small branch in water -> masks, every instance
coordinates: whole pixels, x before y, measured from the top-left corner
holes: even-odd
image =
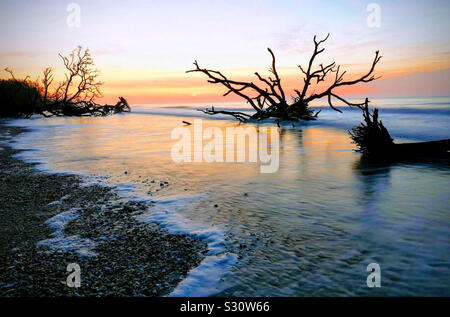
[[[197,109],[197,110],[209,115],[221,114],[230,115],[234,117],[238,120],[242,122],[244,122],[251,118],[252,116],[248,114],[242,112],[238,112],[221,110],[215,110],[214,107],[211,107],[211,109]]]

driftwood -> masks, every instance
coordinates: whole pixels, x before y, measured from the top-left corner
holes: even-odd
[[[440,157],[450,159],[450,139],[443,140],[424,142],[410,143],[398,144],[394,144],[390,156],[396,158],[438,158]]]
[[[194,61],[195,68],[186,73],[199,72],[205,74],[208,78],[208,82],[214,84],[220,84],[227,88],[224,96],[234,93],[248,102],[255,112],[250,115],[246,113],[222,110],[217,110],[213,108],[200,110],[209,115],[222,114],[230,115],[241,121],[247,121],[251,119],[261,120],[268,118],[275,118],[279,121],[286,120],[296,121],[301,120],[315,120],[319,112],[316,112],[309,107],[310,103],[314,100],[326,97],[331,108],[336,111],[342,112],[333,105],[334,98],[350,106],[361,107],[364,103],[353,103],[338,95],[336,88],[370,82],[378,78],[373,75],[375,67],[381,58],[377,50],[369,71],[360,77],[352,80],[344,80],[345,71],[341,72],[340,66],[333,62],[327,65],[320,64],[317,68],[313,67],[316,57],[326,49],[320,47],[328,39],[329,33],[324,39],[318,40],[314,35],[314,50],[306,68],[298,66],[304,77],[303,89],[297,90],[292,102],[288,102],[286,94],[281,84],[281,80],[276,68],[276,59],[272,50],[268,48],[273,62],[269,71],[272,75],[266,78],[255,72],[258,83],[233,80],[228,78],[219,71],[199,67],[198,61]],[[331,83],[322,92],[309,94],[309,89],[313,83],[325,82],[327,75],[334,73]]]
[[[382,122],[378,120],[378,109],[375,108],[372,113],[369,110],[368,104],[369,102],[367,98],[366,99],[364,105],[358,107],[362,110],[364,121],[357,126],[352,128],[349,132],[353,141],[358,147],[358,151],[368,155],[374,155],[377,153],[384,152],[390,148],[394,143],[388,131],[384,126]]]
[[[39,108],[39,110],[37,113],[47,117],[54,116],[104,116],[117,113],[126,112],[130,112],[130,108],[125,98],[119,96],[119,101],[114,105],[110,105],[106,104],[104,105],[98,104],[92,101],[82,101],[71,103],[50,103],[46,105],[46,107]]]
[[[366,98],[364,106],[358,106],[363,112],[364,122],[353,128],[349,132],[353,141],[358,147],[357,151],[362,152],[365,157],[379,159],[407,159],[422,158],[439,157],[450,158],[450,139],[436,141],[398,144],[394,142],[386,128],[378,116],[378,109],[375,108],[371,114],[368,105],[369,101]]]

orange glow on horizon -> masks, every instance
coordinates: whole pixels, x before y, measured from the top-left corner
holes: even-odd
[[[230,102],[244,102],[241,98],[233,94],[223,97],[227,89],[221,85],[208,83],[204,74],[184,73],[189,68],[176,70],[170,69],[146,67],[119,67],[105,64],[100,55],[98,66],[101,72],[100,80],[104,82],[102,90],[104,96],[100,102],[115,103],[118,96],[124,96],[131,104],[172,104]],[[430,56],[420,60],[408,58],[394,60],[383,57],[375,72],[375,76],[382,76],[377,81],[367,84],[363,83],[353,86],[340,87],[337,91],[344,96],[363,96],[367,94],[383,96],[384,90],[374,83],[380,83],[387,79],[405,77],[416,74],[450,69],[450,62],[448,58],[441,59]],[[277,66],[281,78],[283,87],[288,96],[295,96],[295,90],[303,88],[303,75],[297,67],[287,67]],[[251,68],[223,68],[212,65],[204,65],[210,68],[220,70],[229,78],[262,84],[255,76],[253,72],[257,71],[264,77],[269,75],[265,67]],[[371,61],[370,55],[366,61],[353,64],[343,64],[341,69],[347,71],[345,79],[357,78],[367,71]],[[29,73],[24,67],[14,69],[17,78],[22,78],[29,74],[33,78],[39,77],[40,67]],[[64,69],[59,65],[55,70],[55,82],[62,80]],[[313,84],[309,90],[310,93],[323,91],[329,82],[317,86]],[[417,85],[411,85],[411,94],[417,90]],[[2,72],[0,78],[8,78],[8,73]]]
[[[187,103],[224,102],[243,102],[244,100],[237,95],[231,94],[225,97],[222,95],[228,90],[220,84],[211,84],[207,82],[207,78],[199,74],[189,75],[182,72],[173,74],[168,77],[158,77],[134,79],[132,73],[127,74],[120,80],[116,78],[110,81],[105,80],[105,83],[102,89],[104,95],[103,99],[107,102],[112,102],[116,100],[118,96],[123,96],[132,103],[153,104]],[[376,72],[376,76],[381,76],[381,78],[371,83],[360,83],[354,86],[345,86],[335,90],[344,96],[363,96],[367,94],[378,94],[382,96],[383,92],[376,88],[375,83],[380,83],[387,79],[406,77],[413,74],[431,72],[440,70],[443,68],[437,67],[431,70],[418,66],[414,68],[396,69],[389,71],[380,70]],[[285,91],[288,96],[295,96],[295,89],[301,89],[303,86],[303,78],[297,68],[285,69],[280,74]],[[256,77],[241,75],[246,73],[243,69],[235,72],[232,70],[228,72],[224,72],[228,77],[257,83],[258,79]],[[318,85],[312,85],[309,91],[310,93],[323,91],[330,82],[316,86]],[[345,78],[349,79],[356,78],[362,75],[362,72],[354,73],[349,71]],[[450,69],[450,65],[438,65],[441,66],[449,66],[442,69]],[[248,74],[252,74],[252,70],[246,70]]]

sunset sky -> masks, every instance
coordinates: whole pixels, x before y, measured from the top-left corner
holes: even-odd
[[[17,76],[37,75],[44,66],[52,66],[61,77],[62,71],[58,53],[67,54],[78,45],[90,47],[104,83],[105,101],[114,101],[118,95],[123,96],[133,103],[176,104],[233,100],[221,98],[224,88],[209,85],[201,74],[185,74],[196,58],[202,66],[220,70],[231,77],[248,81],[256,70],[266,74],[271,61],[266,47],[271,47],[275,53],[282,82],[289,92],[302,86],[302,77],[296,65],[305,65],[313,48],[312,38],[316,33],[320,38],[331,32],[321,61],[335,61],[346,69],[349,77],[360,74],[370,66],[374,53],[378,49],[384,57],[377,68],[377,74],[384,77],[377,82],[366,86],[361,85],[345,92],[350,95],[361,96],[449,95],[450,73],[450,19],[450,0],[422,1],[406,0],[373,1],[343,0],[339,1],[295,0],[274,1],[264,0],[222,0],[188,1],[184,0],[146,1],[72,1],[81,7],[81,23],[79,27],[70,27],[67,23],[69,1],[2,1],[0,3],[0,66],[13,68]],[[376,2],[381,8],[381,27],[370,27],[367,23],[367,4]],[[7,77],[8,73],[1,71],[0,77]]]

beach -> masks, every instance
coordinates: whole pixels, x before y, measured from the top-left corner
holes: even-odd
[[[34,167],[33,175],[67,183],[67,187],[36,205],[23,208],[38,210],[39,217],[20,216],[34,234],[30,237],[19,234],[8,242],[8,250],[26,239],[28,248],[45,258],[31,261],[27,253],[10,252],[2,294],[9,295],[25,294],[29,284],[38,285],[39,292],[46,294],[93,296],[109,295],[208,296],[428,296],[449,294],[449,258],[450,238],[448,231],[449,166],[447,161],[430,161],[373,163],[364,161],[351,142],[347,130],[361,119],[359,112],[348,110],[342,115],[324,109],[318,122],[283,124],[280,129],[278,170],[273,173],[261,173],[261,162],[194,162],[175,162],[171,154],[172,147],[178,140],[171,137],[172,131],[178,127],[194,132],[194,127],[183,123],[201,119],[204,131],[212,126],[222,131],[242,125],[224,117],[203,115],[192,107],[137,107],[129,114],[88,118],[35,118],[5,121],[7,131],[26,128],[27,132],[9,138],[2,151],[15,151],[14,159],[8,158],[17,168],[5,168],[3,173],[13,170],[20,174]],[[414,142],[444,138],[448,133],[448,100],[416,100],[390,99],[379,102],[383,120],[397,142]],[[76,290],[61,283],[67,276],[66,265],[73,262],[81,265],[82,286]],[[367,267],[372,262],[381,266],[382,288],[370,288],[366,286]],[[5,189],[4,193],[17,199],[12,205],[19,206],[31,195],[16,195]],[[243,124],[247,128],[276,127],[275,123]],[[97,277],[84,288],[83,277],[88,281],[89,273]],[[35,273],[31,283],[26,272],[38,272],[45,269],[45,274]],[[67,223],[62,231],[58,225],[63,218]],[[53,287],[45,286],[50,275]],[[129,261],[137,262],[127,271]],[[11,264],[22,260],[26,265]],[[157,262],[147,263],[149,256]],[[95,286],[100,291],[93,291],[89,285]]]
[[[121,200],[119,196],[109,188],[97,185],[85,186],[81,177],[73,175],[52,174],[36,171],[33,165],[12,157],[19,152],[3,144],[0,153],[0,209],[2,213],[0,237],[1,242],[0,283],[0,296],[160,296],[167,295],[191,269],[199,264],[206,250],[206,243],[186,235],[176,235],[170,234],[157,225],[149,226],[137,223],[133,216],[150,207],[146,203]],[[65,267],[70,263],[78,263],[82,269],[82,288],[71,288],[66,285],[67,272]],[[26,133],[24,129],[1,126],[1,139],[13,138],[22,133]],[[51,218],[77,211],[78,217],[72,217],[66,224],[61,225],[62,220],[46,223]]]

